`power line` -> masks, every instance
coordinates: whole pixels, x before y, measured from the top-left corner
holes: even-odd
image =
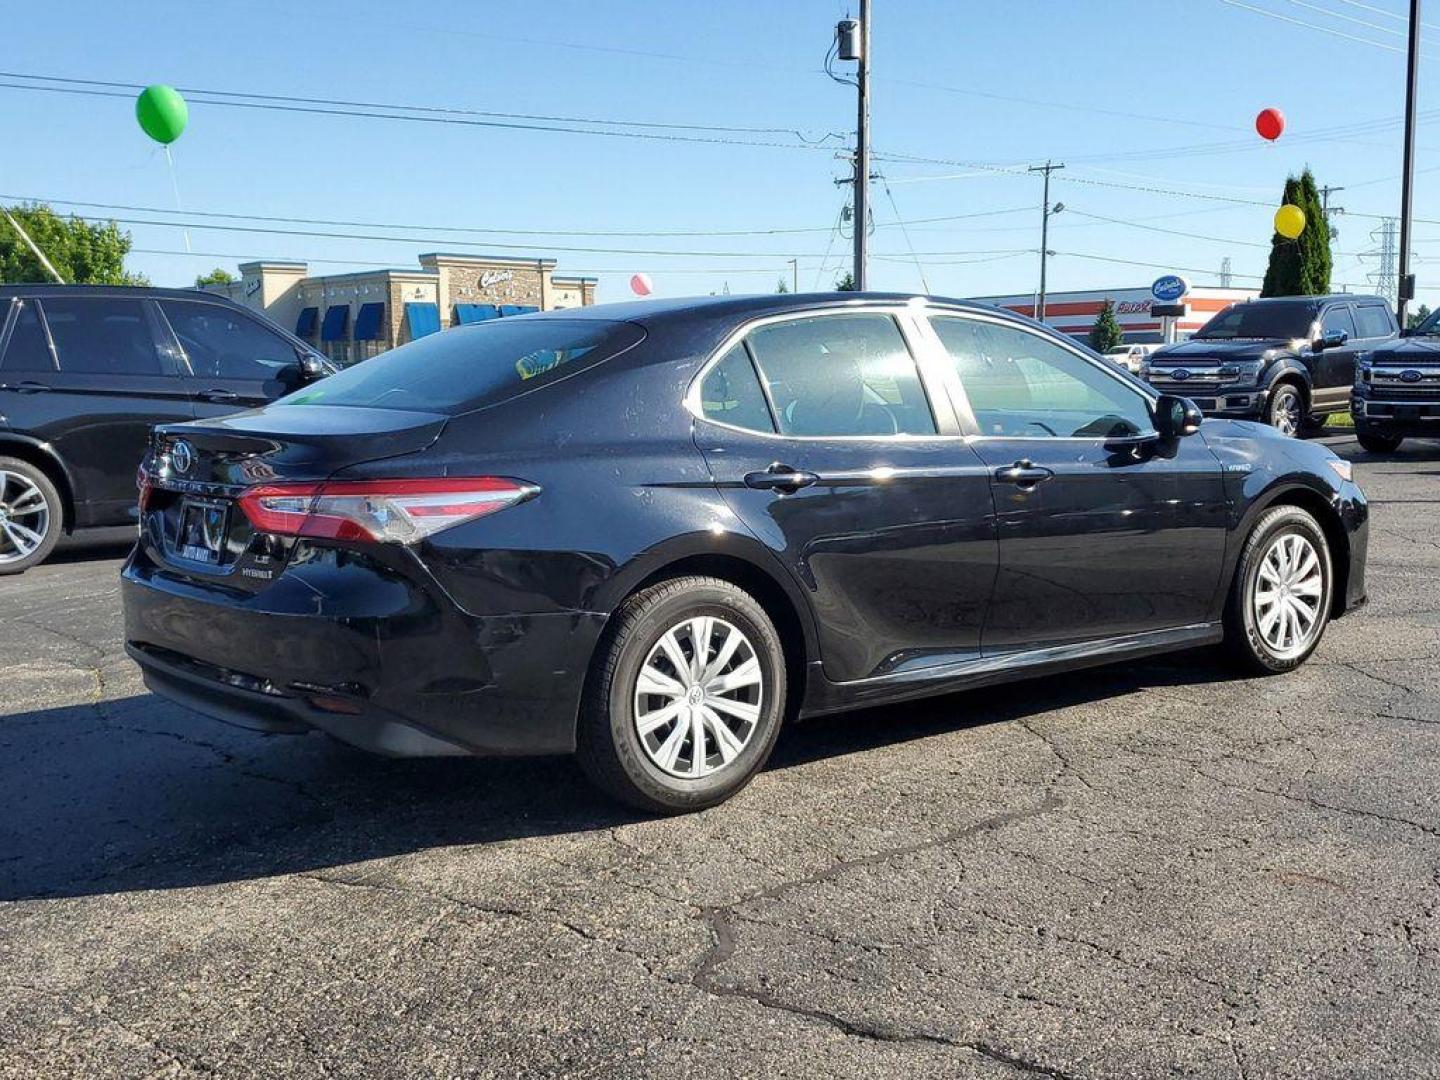
[[[397,223],[187,210],[180,212],[183,216],[235,221],[257,221],[282,224],[297,224],[388,229],[408,229],[449,233],[508,235],[606,237],[646,237],[669,238],[823,234],[831,231],[830,227],[796,227],[738,230],[608,231],[600,230],[548,230],[430,225],[414,223]],[[177,213],[174,209],[8,194],[0,194],[0,200],[5,200],[166,215]],[[1029,211],[1032,207],[1023,206],[917,219],[886,224],[886,228],[920,225],[1005,215]]]
[[[1235,0],[1220,0],[1221,3],[1280,21],[1358,43],[1362,43],[1393,52],[1402,53],[1403,49],[1384,43],[1375,41],[1261,8]]]

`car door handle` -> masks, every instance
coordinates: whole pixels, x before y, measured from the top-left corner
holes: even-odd
[[[7,388],[19,393],[25,394],[49,392],[52,388],[45,384],[29,380],[25,380],[9,386]]]
[[[201,399],[207,402],[221,404],[234,403],[239,401],[238,395],[231,391],[220,389],[211,389],[200,393]]]
[[[783,492],[793,492],[816,483],[819,478],[815,473],[797,469],[781,463],[773,463],[764,470],[748,473],[744,477],[745,485],[750,488],[776,490]]]
[[[1029,489],[1054,476],[1053,470],[1040,466],[1036,466],[1028,459],[1022,459],[1009,466],[997,469],[994,475],[997,481],[1013,484],[1023,489]]]

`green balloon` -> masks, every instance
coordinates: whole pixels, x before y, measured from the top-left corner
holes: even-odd
[[[162,144],[172,143],[183,133],[188,121],[188,107],[184,99],[174,88],[167,85],[157,84],[148,87],[141,92],[136,101],[136,115],[141,128],[153,139]]]

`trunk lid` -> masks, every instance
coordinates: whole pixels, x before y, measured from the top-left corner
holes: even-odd
[[[284,569],[298,547],[297,540],[256,532],[237,503],[246,489],[270,483],[326,480],[343,468],[422,451],[436,440],[449,418],[432,412],[321,405],[286,405],[198,422],[157,426],[144,465],[150,486],[142,513],[140,542],[150,558],[175,574],[253,592],[265,587]]]

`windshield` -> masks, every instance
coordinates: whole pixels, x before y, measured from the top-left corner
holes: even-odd
[[[339,372],[278,401],[279,406],[316,404],[403,409],[455,415],[495,403],[589,367],[642,340],[645,332],[632,323],[574,319],[516,318],[448,329],[419,339]]]
[[[1272,303],[1251,303],[1233,304],[1212,318],[1194,335],[1195,339],[1215,340],[1236,339],[1284,339],[1309,338],[1316,313],[1314,305],[1308,302]]]

